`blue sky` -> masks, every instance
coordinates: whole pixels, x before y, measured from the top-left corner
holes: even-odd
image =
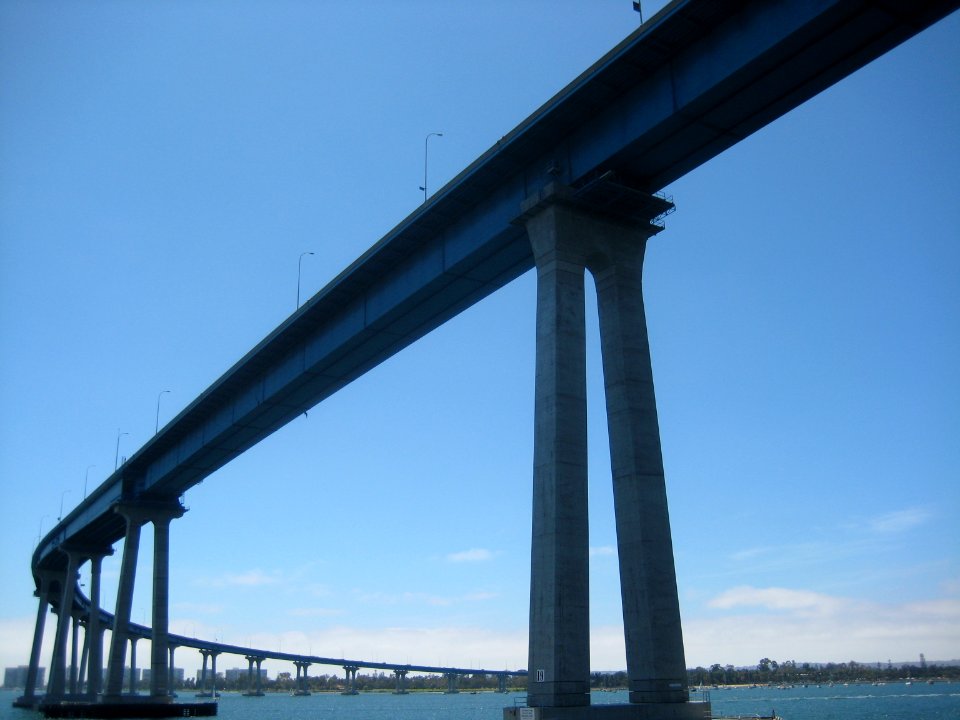
[[[421,203],[424,137],[431,131],[429,188],[434,191],[637,26],[627,0],[480,3],[8,2],[0,5],[0,542],[0,666],[26,663],[35,613],[28,559],[42,532],[112,471],[115,454],[130,455],[154,432],[158,398],[163,425],[295,309],[299,254],[304,297],[315,292]],[[648,247],[645,286],[688,664],[755,664],[758,659],[866,662],[960,658],[960,378],[960,16],[954,15],[667,188],[679,208]],[[401,662],[518,668],[526,664],[532,439],[534,280],[529,273],[320,405],[187,493],[188,514],[172,526],[171,624],[175,632],[288,651]],[[624,666],[601,373],[594,324],[589,328],[592,665],[597,670]],[[149,565],[143,561],[133,620],[149,619]],[[119,562],[105,564],[105,597],[112,604]],[[195,669],[200,657],[182,649],[176,664]],[[219,667],[246,666],[242,659],[221,658]],[[151,557],[148,528],[140,558]]]

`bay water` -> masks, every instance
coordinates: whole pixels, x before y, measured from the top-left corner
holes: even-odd
[[[715,716],[768,715],[773,711],[785,720],[960,720],[960,683],[913,684],[889,683],[884,685],[855,684],[776,688],[770,687],[712,689],[710,695]],[[501,720],[503,707],[523,702],[523,695],[482,692],[464,694],[414,693],[400,696],[387,693],[365,693],[355,696],[325,694],[297,697],[279,693],[257,698],[227,692],[221,696],[218,717],[224,720]],[[0,691],[0,720],[35,720],[43,716],[36,712],[13,708],[16,691]],[[625,703],[628,695],[624,691],[594,692],[592,703]],[[181,701],[193,701],[192,695],[183,695]]]

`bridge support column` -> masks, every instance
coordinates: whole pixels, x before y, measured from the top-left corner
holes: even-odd
[[[69,670],[69,694],[76,695],[78,691],[77,685],[78,681],[78,665],[80,652],[79,641],[80,617],[80,612],[75,609],[71,609],[71,662]]]
[[[497,675],[498,687],[497,692],[503,694],[507,693],[507,675],[501,673]]]
[[[406,678],[408,671],[401,669],[395,669],[394,671],[396,683],[394,694],[407,694],[406,685]]]
[[[141,529],[146,522],[154,523],[154,562],[151,653],[151,696],[160,701],[169,698],[167,663],[169,575],[169,522],[186,512],[178,501],[152,503],[125,503],[115,506],[114,510],[126,519],[126,531],[111,642],[106,697],[119,697],[122,693],[123,668],[126,642],[130,640],[129,629]]]
[[[642,291],[642,273],[646,236],[629,227],[606,233],[590,268],[596,280],[619,557],[630,703],[675,703],[688,701],[685,662],[672,543],[653,378]]]
[[[86,677],[89,654],[90,637],[89,624],[89,619],[84,619],[79,622],[84,628],[84,638],[81,652],[77,683],[77,687],[73,692],[86,693]]]
[[[167,668],[168,686],[168,694],[172,697],[176,696],[175,689],[175,673],[174,656],[177,646],[173,644],[168,644],[168,664]]]
[[[216,698],[217,696],[217,691],[216,687],[217,675],[216,667],[217,657],[221,652],[214,650],[210,650],[209,652],[211,659],[211,697]]]
[[[255,660],[257,668],[256,683],[256,692],[257,696],[263,696],[264,694],[262,690],[262,677],[261,664],[264,659],[263,657],[257,657]]]
[[[537,279],[536,355],[531,573],[528,705],[535,707],[570,707],[589,705],[589,573],[588,562],[586,352],[584,284],[585,253],[573,210],[559,203],[548,203],[530,208],[524,218],[536,262]]]
[[[168,655],[169,631],[169,527],[172,520],[181,517],[185,511],[182,505],[177,501],[164,507],[151,508],[149,518],[154,526],[154,539],[151,658],[150,694],[155,699],[168,698],[170,694]]]
[[[311,664],[309,661],[293,661],[297,670],[296,689],[293,695],[300,696],[309,696],[310,694],[308,687],[308,669]]]
[[[445,675],[447,682],[447,688],[444,694],[458,694],[459,692],[457,685],[458,683],[458,673],[446,673]]]
[[[133,636],[129,637],[130,645],[130,656],[129,679],[129,695],[138,695],[137,684],[136,644],[140,638]]]
[[[96,698],[101,689],[103,674],[103,630],[100,613],[101,601],[101,577],[102,561],[105,556],[112,554],[112,548],[91,553],[89,557],[91,565],[90,572],[91,577],[90,602],[87,630],[90,638],[89,649],[87,684],[86,694],[91,698]]]
[[[263,696],[261,678],[260,666],[264,658],[261,656],[255,656],[249,655],[245,657],[248,662],[248,677],[247,690],[243,695],[250,696]],[[256,682],[254,685],[254,664],[256,664]]]
[[[358,691],[356,685],[356,674],[359,668],[358,666],[344,666],[343,668],[345,672],[346,679],[345,688],[342,694],[345,695],[357,695]]]
[[[36,693],[39,670],[39,665],[46,619],[50,602],[51,588],[53,577],[48,573],[41,573],[38,578],[38,587],[36,593],[38,600],[38,609],[30,658],[24,690],[24,694],[13,703],[15,707],[32,708],[38,704],[39,698]]]
[[[641,274],[646,240],[661,229],[650,221],[673,206],[668,201],[604,180],[580,194],[554,182],[525,202],[520,220],[526,227],[534,253],[538,279],[533,514],[528,705],[541,708],[543,718],[590,718],[613,710],[589,708],[589,638],[584,271],[589,268],[596,281],[612,471],[631,706],[618,706],[617,718],[652,717],[661,704],[666,717],[680,718],[704,713],[703,706],[686,708],[687,688],[677,591],[652,375],[643,304]]]
[[[52,657],[50,678],[48,686],[47,698],[56,700],[65,697],[67,676],[66,657],[68,634],[73,616],[73,607],[77,577],[77,572],[81,558],[79,553],[67,549],[68,564],[61,581],[61,595],[57,613],[58,620]]]
[[[144,520],[139,513],[129,511],[126,506],[116,506],[115,511],[123,515],[126,521],[126,530],[110,645],[109,653],[107,682],[104,695],[109,698],[118,699],[122,696],[126,648],[129,637],[129,628],[141,530]]]
[[[202,662],[200,682],[200,690],[197,696],[203,696],[206,692],[207,662],[209,657],[210,651],[203,649],[199,650],[202,658]]]

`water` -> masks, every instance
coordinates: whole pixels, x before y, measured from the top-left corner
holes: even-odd
[[[715,715],[768,714],[774,709],[784,720],[960,720],[960,683],[915,684],[891,683],[883,686],[863,685],[777,688],[743,688],[712,690],[710,694]],[[270,694],[260,698],[250,698],[227,692],[221,697],[218,717],[224,720],[502,720],[502,707],[511,705],[522,695],[487,693],[447,695],[438,693],[413,693],[403,696],[381,693],[367,693],[356,696],[342,696],[338,694],[317,694],[307,697],[294,697],[284,694]],[[11,691],[0,691],[0,720],[34,720],[40,717],[39,713],[11,708],[11,704],[17,694]],[[626,702],[626,692],[600,692],[593,695],[594,704]],[[193,700],[193,696],[184,696],[182,700]]]

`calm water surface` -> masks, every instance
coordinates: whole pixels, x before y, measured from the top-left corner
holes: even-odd
[[[715,715],[768,714],[774,709],[784,720],[960,720],[960,684],[948,683],[907,685],[900,683],[879,686],[861,685],[786,688],[751,688],[712,690],[711,695]],[[522,695],[486,693],[453,695],[418,693],[400,696],[390,694],[371,693],[355,696],[316,694],[306,698],[274,693],[261,698],[249,698],[234,694],[223,694],[218,717],[224,720],[502,720],[502,707],[512,705]],[[41,717],[38,713],[11,708],[15,692],[0,691],[0,720],[34,720]],[[594,693],[594,704],[626,702],[626,692]]]

